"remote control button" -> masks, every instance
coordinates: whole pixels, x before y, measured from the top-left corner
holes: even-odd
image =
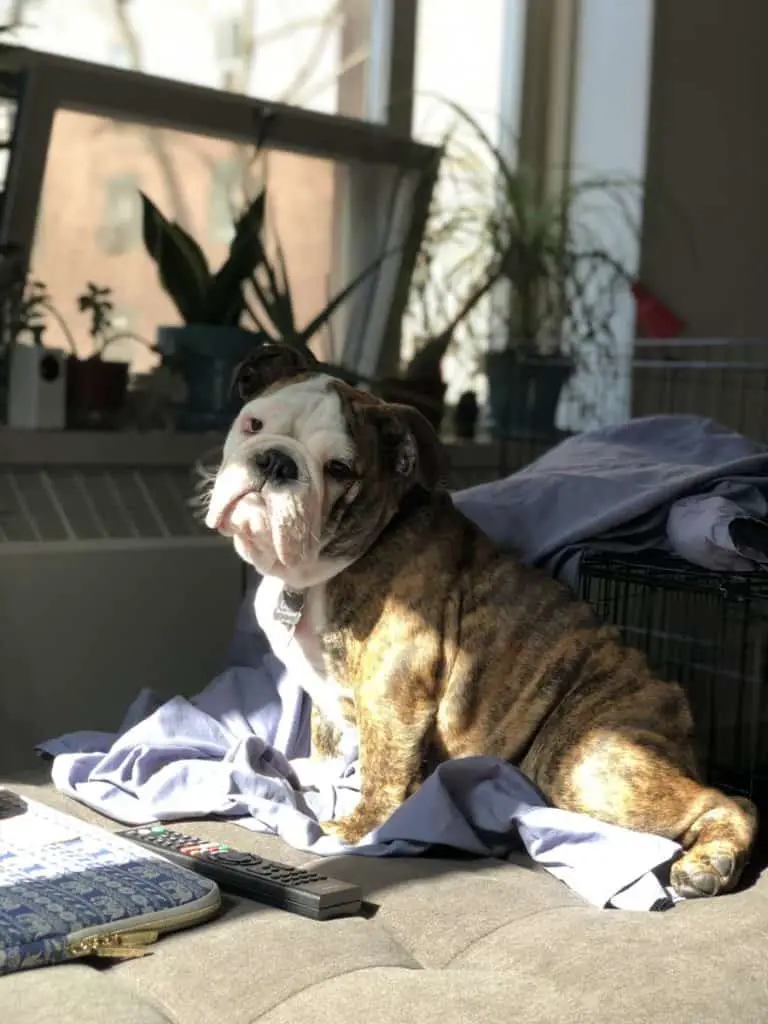
[[[168,830],[163,826],[154,826],[150,829],[152,833],[158,835],[167,833]]]
[[[228,850],[223,851],[220,849],[209,855],[218,861],[235,865],[251,865],[257,862],[258,858],[251,854]]]

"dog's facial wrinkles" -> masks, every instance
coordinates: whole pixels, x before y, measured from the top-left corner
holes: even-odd
[[[262,574],[280,576],[296,585],[309,585],[301,578],[303,570],[317,561],[327,482],[325,469],[326,463],[347,463],[353,455],[337,398],[328,390],[329,378],[316,374],[271,390],[247,402],[227,435],[221,464],[210,498],[206,524],[233,538],[236,551]]]
[[[437,484],[439,444],[428,424],[414,410],[385,403],[324,374],[303,371],[291,353],[287,377],[274,376],[280,355],[271,350],[245,377],[251,396],[232,426],[224,445],[223,458],[210,494],[205,524],[232,538],[238,554],[262,574],[279,577],[289,586],[300,590],[329,579],[361,556],[394,515],[405,493],[417,484],[429,487]]]

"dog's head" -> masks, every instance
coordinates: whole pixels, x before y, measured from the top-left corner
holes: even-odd
[[[325,580],[359,558],[394,515],[406,493],[418,485],[431,490],[439,484],[442,468],[440,443],[428,422],[414,408],[389,404],[318,371],[310,356],[285,344],[262,345],[240,368],[236,382],[244,404],[225,440],[222,462],[215,476],[208,501],[206,525],[232,538],[238,554],[262,574],[276,576],[299,589]]]

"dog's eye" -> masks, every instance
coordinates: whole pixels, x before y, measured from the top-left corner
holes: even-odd
[[[251,417],[244,420],[244,429],[246,433],[254,434],[260,432],[263,427],[263,422],[257,418]]]
[[[355,476],[355,472],[352,467],[340,460],[331,460],[325,464],[324,470],[327,476],[338,482],[346,482],[352,480]]]

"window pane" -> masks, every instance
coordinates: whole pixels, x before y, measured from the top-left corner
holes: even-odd
[[[509,86],[510,74],[502,62],[509,0],[485,0],[473,3],[447,3],[443,0],[419,0],[417,31],[415,76],[414,134],[426,142],[438,142],[455,115],[442,100],[450,100],[464,107],[479,121],[494,140],[498,140],[503,101],[502,84]]]
[[[456,103],[477,121],[495,144],[507,139],[516,126],[510,123],[510,112],[515,110],[516,67],[518,48],[510,37],[522,24],[523,4],[517,0],[482,0],[472,3],[449,3],[444,0],[420,0],[418,13],[413,130],[418,139],[432,143],[442,143],[448,130],[459,124],[435,193],[443,225],[454,217],[461,218],[464,226],[454,234],[446,233],[434,247],[436,257],[429,277],[430,285],[411,303],[406,322],[404,354],[412,353],[421,338],[439,332],[458,310],[482,271],[485,262],[476,247],[483,207],[493,202],[491,164],[472,131],[461,122],[446,101]],[[483,379],[476,375],[491,332],[491,301],[483,300],[456,332],[456,348],[443,360],[443,370],[448,386],[446,400],[453,403],[466,388],[475,387],[483,398]],[[464,155],[467,149],[482,160],[468,175]],[[463,270],[454,277],[448,273],[461,262]]]
[[[16,113],[16,101],[10,98],[0,97],[0,190],[4,187]]]
[[[23,23],[8,39],[32,48],[122,68],[129,68],[180,81],[222,89],[326,112],[360,116],[364,114],[364,73],[370,49],[370,0],[161,0],[21,0],[0,0],[0,8],[8,19],[14,7],[21,7]]]
[[[91,351],[87,317],[77,309],[77,298],[90,282],[113,290],[115,331],[131,333],[153,343],[157,326],[180,324],[180,316],[158,281],[156,267],[143,246],[138,188],[144,191],[168,218],[179,221],[199,243],[213,268],[218,267],[227,255],[232,219],[244,203],[244,195],[254,196],[264,175],[269,185],[270,236],[278,235],[286,259],[298,324],[302,327],[324,307],[334,264],[332,223],[343,177],[334,162],[281,152],[268,152],[262,162],[254,162],[251,148],[220,139],[157,129],[64,110],[57,112],[52,132],[32,260],[32,274],[47,285],[53,304],[66,323],[81,355]],[[127,359],[139,372],[154,364],[156,358],[137,342],[126,337],[108,351],[109,358]],[[67,348],[67,337],[56,319],[49,318],[45,342]],[[327,338],[316,338],[317,354],[328,354]]]

